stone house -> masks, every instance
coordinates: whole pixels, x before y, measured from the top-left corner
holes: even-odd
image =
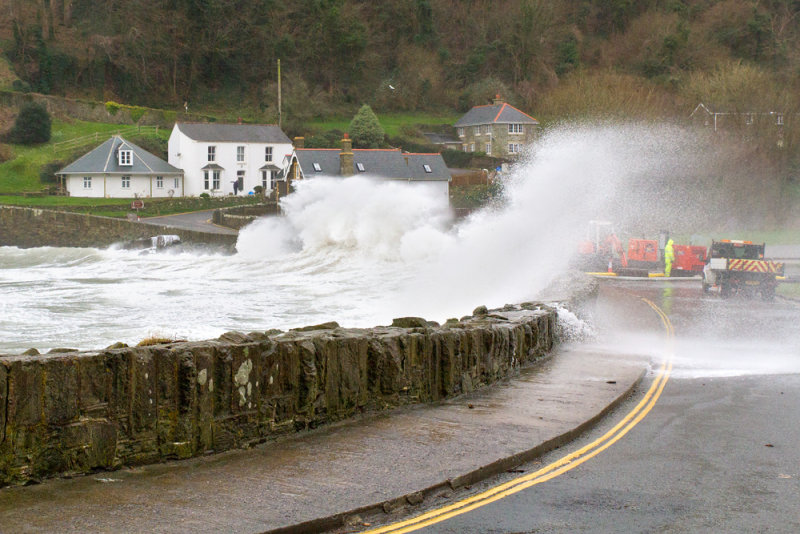
[[[289,174],[292,180],[312,179],[316,177],[332,177],[343,178],[360,175],[379,180],[400,181],[428,189],[432,195],[449,200],[450,173],[440,153],[407,153],[397,149],[353,149],[351,140],[345,133],[341,149],[320,149],[302,148],[302,138],[297,138],[293,162]]]
[[[539,121],[505,102],[497,95],[491,105],[475,106],[455,123],[462,150],[466,152],[484,152],[490,156],[502,158],[517,158],[525,146],[532,143],[538,133]]]
[[[167,162],[119,136],[113,136],[107,141],[57,172],[63,187],[70,196],[98,198],[141,198],[183,196],[184,171],[171,165]]]
[[[292,142],[277,125],[201,123],[175,123],[168,144],[168,160],[170,164],[183,169],[185,176],[184,196],[198,196],[203,193],[215,196],[234,194],[242,196],[252,193],[257,185],[269,192],[282,175],[291,158]]]

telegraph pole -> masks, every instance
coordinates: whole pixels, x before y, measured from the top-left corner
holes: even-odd
[[[277,70],[278,92],[278,123],[280,129],[282,126],[282,119],[281,98],[281,67],[280,63],[281,63],[280,59],[277,59]]]

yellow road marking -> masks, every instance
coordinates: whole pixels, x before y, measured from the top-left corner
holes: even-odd
[[[619,422],[601,437],[589,444],[569,454],[533,473],[519,477],[480,493],[447,506],[425,513],[413,518],[367,531],[363,534],[401,534],[415,531],[465,513],[516,493],[532,486],[552,479],[576,467],[605,450],[624,436],[646,416],[657,402],[668,380],[672,369],[674,330],[673,326],[667,315],[652,301],[642,298],[659,316],[667,332],[669,349],[665,361],[660,368],[652,384],[639,403]]]

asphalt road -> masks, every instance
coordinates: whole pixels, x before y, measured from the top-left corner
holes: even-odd
[[[800,305],[779,299],[772,303],[734,298],[722,301],[717,295],[703,295],[697,283],[604,281],[597,317],[603,328],[598,343],[618,346],[622,350],[651,350],[655,367],[666,358],[675,364],[661,395],[649,413],[626,435],[590,460],[550,480],[420,530],[427,533],[654,532],[800,532]],[[539,469],[598,439],[638,403],[649,384],[643,383],[640,392],[593,431],[576,442],[516,471],[474,487],[456,498],[465,498]],[[632,303],[645,296],[668,314],[669,320],[655,328]],[[666,338],[666,324],[674,326],[674,345]]]
[[[216,225],[211,222],[212,215],[214,210],[205,210],[181,214],[141,219],[141,223],[156,225],[161,225],[210,233],[230,234],[233,235],[239,233],[235,230]]]

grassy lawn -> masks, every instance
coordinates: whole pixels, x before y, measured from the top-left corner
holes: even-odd
[[[435,115],[423,113],[401,113],[396,114],[387,114],[379,115],[378,118],[387,135],[391,137],[400,136],[400,128],[405,125],[430,125],[453,124],[460,118],[461,114],[437,114]],[[314,130],[323,131],[336,130],[347,131],[352,117],[342,117],[329,119],[312,121],[306,125]]]
[[[12,149],[12,158],[0,165],[0,195],[39,191],[47,186],[40,181],[39,175],[41,167],[49,162],[60,161],[68,163],[105,141],[111,134],[120,130],[129,130],[132,126],[78,121],[66,122],[53,120],[51,142],[36,146],[10,145]],[[93,135],[97,137],[86,139],[85,143],[74,149],[56,151],[56,143]],[[170,133],[170,129],[163,129],[158,132],[158,138],[167,139]],[[137,135],[125,134],[131,141],[136,142]]]
[[[0,204],[85,213],[95,215],[121,218],[132,212],[131,205],[132,199],[108,198],[86,198],[55,196],[33,197],[27,197],[8,195],[0,195]],[[144,209],[139,210],[138,214],[142,217],[149,217],[243,205],[257,203],[264,200],[258,196],[236,197],[229,196],[209,199],[191,197],[166,199],[143,199]]]

